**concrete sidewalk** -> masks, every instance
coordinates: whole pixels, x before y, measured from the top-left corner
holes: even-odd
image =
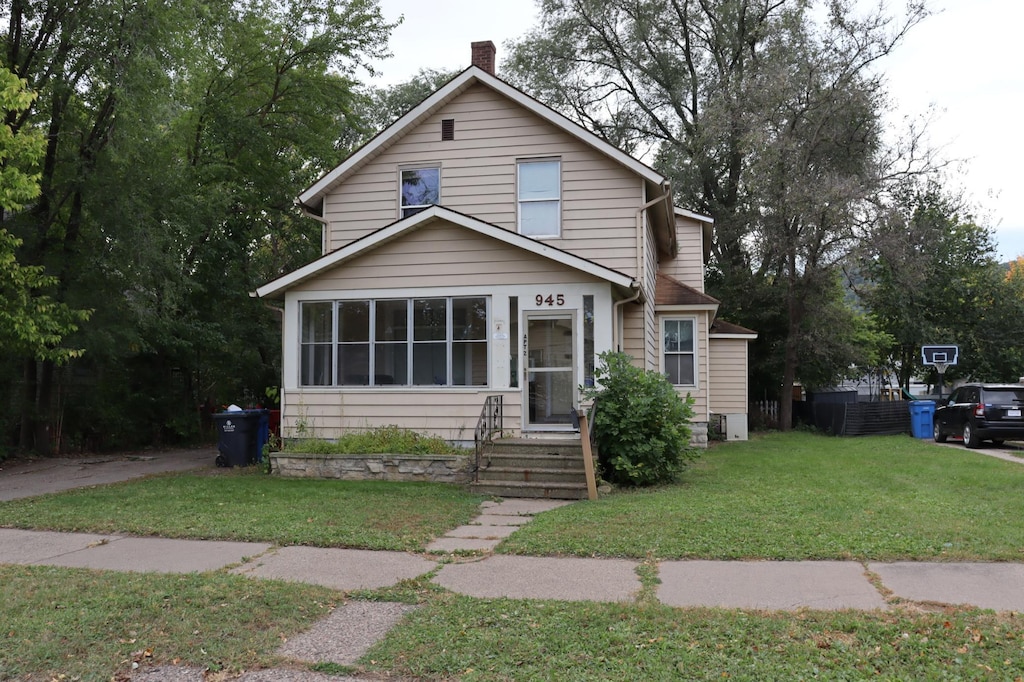
[[[265,543],[199,541],[0,529],[0,563],[90,568],[95,569],[186,573],[228,569],[235,574],[317,584],[343,591],[383,588],[436,571],[431,582],[457,593],[482,598],[549,599],[571,601],[630,602],[642,588],[637,573],[639,561],[622,559],[564,558],[491,555],[468,557],[303,547],[274,547]],[[820,561],[691,561],[661,561],[657,567],[660,581],[655,594],[663,604],[680,607],[717,607],[766,610],[831,609],[886,610],[895,602],[971,606],[1002,611],[1024,612],[1024,565],[1013,563],[956,563]]]

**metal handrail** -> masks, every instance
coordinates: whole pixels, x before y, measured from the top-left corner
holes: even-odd
[[[503,432],[503,395],[492,395],[487,397],[477,422],[474,434],[475,454],[475,470],[479,470],[483,444],[493,443],[493,434]]]

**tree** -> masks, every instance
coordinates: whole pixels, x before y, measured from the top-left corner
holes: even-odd
[[[43,128],[46,138],[39,199],[11,222],[11,231],[23,240],[18,259],[54,277],[48,295],[73,307],[97,310],[73,338],[88,353],[60,372],[54,363],[25,356],[20,409],[22,447],[46,452],[69,442],[82,447],[130,446],[195,436],[199,402],[242,401],[277,383],[279,359],[278,317],[248,295],[256,286],[320,254],[320,225],[297,214],[291,198],[346,152],[338,146],[356,120],[358,72],[382,54],[390,29],[374,0],[268,0],[155,2],[29,0],[0,4],[11,24],[2,44],[13,70],[41,95],[12,125],[14,129]]]
[[[77,329],[78,324],[88,319],[88,311],[75,311],[38,292],[54,284],[54,279],[46,275],[41,267],[21,265],[15,257],[21,241],[0,224],[0,353],[7,355],[25,355],[61,363],[79,355],[82,351],[61,346],[64,337]],[[13,73],[0,65],[0,114],[5,122],[0,126],[0,214],[5,218],[21,210],[39,195],[39,173],[35,171],[43,152],[44,139],[39,130],[21,130],[16,135],[8,121],[15,119],[30,106],[35,97]]]
[[[828,289],[853,241],[868,198],[889,176],[907,171],[886,163],[879,133],[884,86],[873,68],[926,13],[922,5],[912,5],[903,19],[894,23],[880,9],[858,18],[849,2],[814,3],[791,0],[675,0],[668,2],[621,0],[547,0],[541,4],[541,26],[517,44],[505,68],[524,87],[627,151],[653,150],[656,166],[673,179],[678,201],[715,218],[716,233],[711,248],[716,277],[708,278],[714,292],[741,324],[755,327],[761,314],[748,316],[740,294],[753,286],[757,301],[770,300],[775,313],[753,352],[771,351],[775,357],[753,356],[751,365],[776,364],[781,368],[770,387],[787,397],[800,373],[800,358],[807,349],[804,324],[822,312],[812,304],[833,305],[811,294]],[[789,400],[782,400],[782,424],[789,424]]]
[[[946,380],[965,377],[987,380],[1017,380],[1024,361],[1020,344],[1024,299],[1013,293],[1015,285],[995,260],[995,247],[991,230],[977,224],[963,200],[935,183],[911,183],[895,192],[861,252],[859,270],[864,279],[854,287],[880,328],[892,337],[887,359],[904,390],[908,390],[911,378],[919,375],[935,384],[934,369],[925,375],[920,351],[922,345],[945,344],[960,346],[959,365],[949,368]]]

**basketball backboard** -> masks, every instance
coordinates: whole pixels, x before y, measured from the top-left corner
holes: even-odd
[[[958,360],[958,346],[954,345],[927,345],[921,347],[922,355],[922,363],[925,365],[956,365]]]

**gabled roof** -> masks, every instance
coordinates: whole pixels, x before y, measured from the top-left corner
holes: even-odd
[[[718,300],[663,273],[658,273],[656,277],[655,306],[695,306],[716,307],[721,304]]]
[[[322,274],[328,270],[364,254],[380,246],[437,221],[444,221],[489,237],[557,263],[611,283],[624,289],[634,288],[634,279],[624,274],[544,243],[444,207],[435,205],[380,229],[258,288],[255,293],[262,298],[278,296],[288,289]]]
[[[575,137],[650,182],[664,187],[668,182],[667,178],[645,164],[618,149],[544,104],[477,66],[469,66],[350,156],[341,164],[324,175],[298,197],[297,201],[304,206],[316,210],[329,190],[396,142],[415,124],[421,122],[472,85],[479,83],[496,91],[567,133]]]

